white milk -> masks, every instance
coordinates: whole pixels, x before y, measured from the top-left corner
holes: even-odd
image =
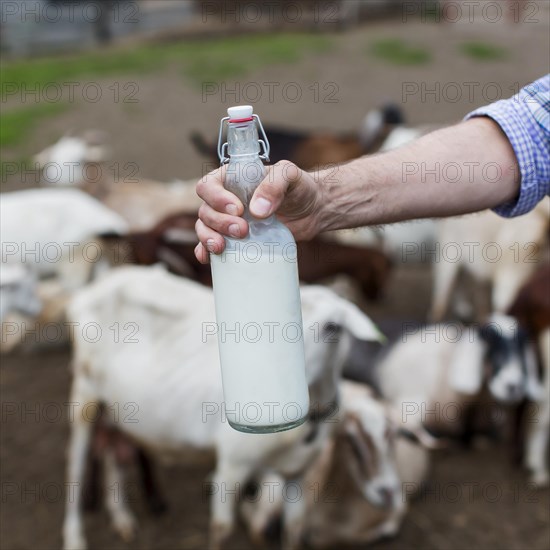
[[[267,432],[290,428],[301,423],[307,416],[309,405],[308,388],[305,373],[304,345],[297,266],[295,258],[288,258],[282,254],[262,254],[246,253],[238,248],[230,253],[211,256],[215,295],[216,313],[226,412],[227,419],[233,427],[242,431]]]

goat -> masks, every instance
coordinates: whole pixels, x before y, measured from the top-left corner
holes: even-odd
[[[111,247],[116,255],[139,265],[151,265],[161,261],[174,273],[192,278],[206,285],[212,284],[210,267],[198,263],[194,256],[194,249],[198,241],[194,229],[196,214],[180,213],[167,218],[148,231],[131,233],[125,236],[111,239]],[[297,243],[297,251],[300,280],[309,283],[317,283],[339,274],[346,274],[356,282],[367,299],[374,300],[379,298],[388,282],[391,269],[391,262],[385,254],[379,250],[328,241],[321,237],[309,241]],[[116,254],[117,247],[119,252],[124,250],[124,254]]]
[[[102,132],[94,131],[87,131],[80,136],[65,135],[54,144],[35,155],[33,159],[36,165],[42,169],[43,181],[49,185],[71,186],[85,179],[87,166],[92,163],[99,163],[107,160],[107,149],[104,144],[105,136]]]
[[[401,491],[394,454],[395,432],[393,422],[384,405],[375,399],[367,386],[343,380],[340,384],[341,404],[337,427],[318,457],[308,470],[304,486],[312,490],[302,497],[307,500],[307,514],[301,527],[302,539],[310,547],[338,546],[344,544],[366,544],[384,536],[392,536],[396,534],[404,513],[405,503],[401,497]],[[251,500],[245,500],[240,509],[253,541],[265,545],[265,535],[269,532],[271,524],[279,518],[283,511],[286,491],[284,479],[270,471],[262,473],[254,485],[262,491]],[[264,491],[267,487],[274,488],[271,492]]]
[[[388,256],[381,251],[371,248],[349,245],[328,241],[322,237],[318,237],[310,241],[298,242],[297,247],[300,280],[305,282],[315,283],[338,274],[345,274],[355,281],[366,298],[370,300],[375,300],[381,297],[390,277],[392,263]]]
[[[482,392],[485,387],[496,402],[508,405],[515,405],[527,396],[539,399],[541,391],[533,349],[514,318],[495,314],[484,327],[466,327],[460,324],[446,325],[440,324],[412,330],[403,336],[403,340],[393,346],[377,366],[382,395],[387,399],[400,414],[403,427],[414,432],[417,426],[424,425],[440,434],[466,437],[470,436],[468,423],[475,405],[484,397]]]
[[[31,284],[26,299],[25,311],[16,312],[14,308],[9,308],[10,312],[2,323],[2,339],[0,345],[0,353],[8,353],[20,345],[30,346],[60,344],[66,344],[69,340],[70,327],[65,323],[65,310],[73,291],[65,289],[58,279],[52,278],[36,282],[36,276],[31,272],[28,276]],[[36,305],[31,310],[27,309],[34,301]],[[25,284],[22,280],[20,284]]]
[[[3,322],[10,313],[17,312],[29,316],[34,316],[38,315],[42,307],[42,303],[37,295],[36,288],[37,283],[35,274],[22,264],[12,264],[2,263],[0,266],[0,322]]]
[[[550,266],[540,267],[520,290],[509,310],[509,314],[514,316],[519,320],[520,324],[528,330],[531,337],[537,342],[542,373],[544,390],[538,400],[535,400],[536,406],[533,417],[530,424],[526,442],[525,464],[532,474],[531,480],[539,486],[544,486],[548,484],[550,477],[545,457],[548,447],[550,423]]]
[[[9,263],[23,263],[36,272],[39,277],[50,276],[57,276],[67,289],[78,288],[87,282],[96,259],[101,253],[94,247],[94,238],[102,234],[124,234],[128,228],[123,219],[96,200],[81,191],[74,189],[35,189],[5,193],[0,204],[0,231],[2,235],[2,261]]]
[[[107,158],[106,147],[100,143],[105,138],[89,132],[82,138],[64,136],[56,144],[35,155],[35,161],[42,167],[44,183],[48,186],[55,185],[78,188],[100,201],[123,218],[133,231],[148,230],[167,216],[180,211],[197,211],[202,202],[195,192],[196,178],[185,182],[178,180],[168,183],[164,183],[131,176],[120,179],[117,175],[113,176],[101,167],[101,162]],[[88,169],[95,164],[95,170]]]
[[[138,181],[104,182],[101,186],[86,185],[82,188],[98,199],[125,219],[132,231],[144,231],[150,229],[167,217],[182,211],[196,213],[202,201],[196,194],[195,189],[197,178],[186,181],[175,180],[169,183],[165,183],[142,179]]]
[[[342,244],[379,250],[383,252],[396,263],[417,262],[425,261],[426,250],[432,250],[435,245],[435,234],[436,222],[427,219],[401,223],[391,224],[373,227],[362,227],[354,229],[348,229],[331,231],[324,234],[325,238]]]
[[[135,231],[123,236],[105,236],[103,239],[114,263],[134,263],[138,265],[152,265],[158,263],[164,264],[172,273],[191,278],[208,286],[212,286],[212,279],[210,266],[201,264],[195,258],[194,249],[199,242],[194,228],[197,217],[196,213],[179,212],[164,219],[151,229],[144,231]]]
[[[107,264],[102,259],[103,252],[95,237],[102,234],[124,234],[128,229],[123,219],[87,194],[75,189],[36,189],[4,193],[0,202],[0,232],[2,236],[2,279],[10,269],[10,278],[2,283],[2,321],[11,313],[12,317],[2,325],[1,352],[9,351],[24,340],[30,326],[34,329],[36,324],[59,323],[63,318],[63,308],[70,293],[84,284]],[[14,319],[17,312],[23,314],[23,318]],[[41,281],[46,277],[52,277],[49,281]]]
[[[490,281],[492,285],[491,311],[505,313],[521,286],[536,268],[539,249],[546,239],[549,225],[549,199],[543,201],[530,213],[517,218],[505,219],[488,210],[474,216],[451,218],[439,221],[438,234],[438,251],[434,264],[434,288],[430,316],[432,322],[441,321],[447,311],[452,289],[460,268],[464,268],[479,281]],[[446,254],[453,256],[450,260],[445,258]]]
[[[286,129],[269,125],[264,126],[270,145],[270,162],[275,163],[282,160],[288,160],[306,170],[349,161],[376,150],[394,127],[404,123],[404,117],[400,107],[394,104],[387,104],[380,108],[369,112],[363,121],[359,131],[342,134],[336,134],[328,132],[310,132]],[[193,132],[190,137],[191,141],[199,153],[211,159],[214,164],[218,162],[217,145],[209,143],[197,132]]]
[[[70,321],[82,327],[91,322],[101,327],[111,326],[113,322],[132,323],[140,329],[137,343],[121,345],[106,338],[100,343],[76,335],[71,400],[78,405],[68,450],[67,480],[80,487],[92,426],[85,410],[97,403],[113,404],[134,402],[138,408],[139,422],[120,422],[117,426],[160,457],[188,452],[189,448],[216,450],[217,464],[212,480],[215,487],[239,488],[261,467],[271,468],[287,479],[300,480],[305,469],[319,453],[332,427],[331,423],[319,423],[314,417],[293,431],[257,436],[236,432],[229,427],[223,416],[223,398],[216,340],[203,338],[201,324],[215,319],[212,290],[186,279],[174,277],[160,268],[122,267],[112,271],[77,294],[68,309]],[[302,297],[307,373],[312,403],[322,411],[330,408],[336,397],[338,377],[350,344],[350,333],[360,339],[378,339],[380,335],[370,320],[354,306],[324,287],[303,287]],[[211,544],[217,549],[233,530],[235,502],[221,499],[214,494],[212,500]],[[76,498],[67,499],[63,532],[65,549],[86,547],[79,510],[81,498],[77,491]],[[122,497],[109,506],[115,529],[126,536],[133,526],[133,518]],[[295,505],[289,509],[285,529],[289,540],[296,541],[296,527],[303,523],[303,506]],[[111,460],[106,463],[108,479],[112,482],[122,476],[115,461]],[[334,338],[336,326],[342,326],[338,339]]]

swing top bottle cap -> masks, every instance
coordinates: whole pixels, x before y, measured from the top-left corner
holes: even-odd
[[[227,112],[230,118],[229,122],[246,122],[252,120],[253,111],[253,107],[249,105],[243,105],[241,106],[236,106],[228,108]]]

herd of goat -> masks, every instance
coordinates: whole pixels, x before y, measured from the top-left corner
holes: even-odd
[[[514,455],[521,456],[537,486],[548,485],[547,449],[550,418],[550,269],[548,262],[549,204],[541,203],[531,214],[507,221],[490,212],[437,222],[428,221],[383,228],[335,232],[298,245],[301,292],[307,372],[312,408],[306,424],[288,432],[256,436],[233,431],[225,420],[216,338],[204,338],[203,323],[215,321],[210,268],[195,261],[193,251],[197,243],[194,227],[200,202],[194,191],[196,181],[163,183],[153,181],[117,182],[105,175],[93,183],[85,177],[88,165],[102,165],[106,152],[91,136],[65,137],[35,158],[44,167],[42,188],[4,193],[0,202],[2,244],[1,289],[2,353],[26,344],[25,332],[44,335],[40,327],[61,326],[56,338],[72,342],[72,402],[78,404],[68,446],[67,482],[82,488],[88,470],[97,485],[100,464],[105,488],[122,482],[128,462],[117,449],[125,445],[135,450],[151,510],[162,509],[163,499],[154,477],[154,460],[172,460],[197,450],[215,452],[216,467],[208,483],[211,489],[210,546],[220,549],[241,516],[253,542],[261,544],[276,522],[281,521],[284,548],[366,543],[398,532],[412,494],[402,487],[420,487],[430,474],[430,458],[435,449],[452,448],[454,439],[468,440],[480,429],[475,412],[482,406],[503,406],[509,414]],[[407,128],[397,107],[389,106],[369,113],[357,134],[301,133],[267,127],[274,162],[286,158],[308,169],[399,146],[429,129]],[[438,257],[433,263],[434,286],[429,325],[408,327],[387,341],[363,311],[366,302],[383,298],[393,266],[403,260],[403,251],[452,250],[453,258]],[[476,286],[491,283],[491,315],[480,323],[452,323],[454,337],[443,322],[454,311],[463,320],[476,321],[475,307],[458,285],[460,271],[466,271]],[[67,500],[63,536],[66,550],[87,548],[82,519],[82,490]],[[137,524],[125,498],[106,489],[106,504],[115,530],[127,541],[134,535]],[[137,403],[136,421],[126,422],[114,413],[114,403]],[[136,328],[136,339],[113,338],[112,325]],[[216,149],[195,134],[191,139],[201,153],[214,157]],[[308,487],[334,488],[334,498],[322,498]],[[425,414],[452,404],[459,415]],[[534,407],[535,422],[526,422],[528,407]],[[302,498],[287,498],[289,483]],[[95,337],[83,328],[93,326],[103,335]],[[479,253],[472,259],[472,243],[477,243]],[[256,490],[255,498],[245,498],[245,491]],[[101,414],[86,414],[92,404]],[[222,487],[232,496],[221,498]],[[488,251],[497,245],[498,257]]]

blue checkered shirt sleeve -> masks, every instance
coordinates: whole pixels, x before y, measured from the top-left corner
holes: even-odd
[[[521,185],[519,195],[516,200],[496,207],[494,211],[505,217],[519,216],[532,210],[546,195],[550,194],[550,73],[520,90],[518,94],[509,99],[499,101],[478,109],[467,115],[466,120],[475,117],[484,116],[489,117],[499,124],[511,143],[519,165],[521,176]]]

